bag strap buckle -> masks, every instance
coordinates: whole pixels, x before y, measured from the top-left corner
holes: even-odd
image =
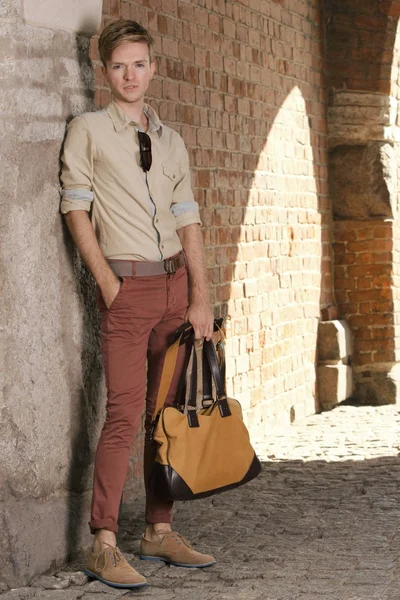
[[[190,427],[198,427],[200,426],[197,413],[195,410],[189,410],[187,414],[188,422],[188,423]]]
[[[220,413],[221,417],[227,417],[231,415],[231,413],[229,405],[226,397],[224,398],[218,399],[218,406]]]

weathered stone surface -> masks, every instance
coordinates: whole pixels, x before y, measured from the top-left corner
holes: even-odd
[[[42,590],[38,591],[34,597],[35,600],[80,600],[83,596],[82,591],[75,589],[69,589],[67,590]]]
[[[56,577],[61,579],[66,580],[72,585],[81,586],[88,582],[88,577],[81,571],[74,572],[64,571],[56,573]]]
[[[354,92],[335,90],[328,111],[328,128],[329,132],[328,145],[330,149],[343,145],[360,145],[374,141],[386,141],[393,142],[399,140],[400,130],[397,123],[398,101],[394,97],[379,93]]]
[[[90,466],[102,418],[103,393],[97,324],[92,282],[77,260],[59,214],[59,156],[67,119],[71,114],[70,96],[72,92],[88,110],[91,106],[93,72],[89,77],[89,40],[74,33],[25,25],[21,19],[0,22],[0,43],[5,57],[1,95],[3,102],[1,152],[6,167],[0,176],[0,225],[1,235],[0,260],[2,301],[0,307],[0,582],[8,587],[26,584],[39,574],[60,564],[67,555],[89,541],[87,503],[84,493],[90,486]],[[34,3],[40,13],[43,3]],[[78,66],[73,70],[71,60]]]
[[[355,390],[353,396],[360,404],[377,406],[388,404],[397,404],[400,400],[400,370],[398,366],[394,366],[390,369],[384,368],[378,369],[377,365],[374,371],[372,367],[367,370],[355,370],[354,375]]]
[[[36,596],[37,590],[33,588],[28,587],[13,589],[1,595],[1,600],[31,600]]]
[[[96,33],[100,26],[102,6],[102,0],[86,0],[83,3],[78,0],[50,0],[42,0],[38,2],[34,0],[23,0],[23,12],[25,20],[29,23],[46,27],[51,29],[56,28],[67,30],[75,31],[89,35]]]
[[[391,144],[371,143],[365,145],[351,146],[339,146],[329,153],[329,186],[334,216],[344,218],[393,217],[393,210],[396,205],[397,195],[396,151]]]
[[[53,576],[42,576],[33,581],[32,587],[47,589],[52,590],[50,589],[56,590],[65,589],[69,587],[70,583],[68,579],[64,578],[63,579]]]
[[[0,0],[0,18],[7,18],[14,17],[20,15],[21,11],[21,4],[20,0]]]
[[[396,99],[389,97],[385,93],[341,90],[336,89],[331,100],[331,106],[344,107],[376,107],[388,111],[391,104]]]
[[[15,587],[15,582],[23,580],[28,581],[59,563],[69,554],[73,554],[77,548],[89,545],[90,539],[87,524],[87,518],[90,506],[90,494],[75,495],[69,496],[66,491],[58,497],[50,498],[45,501],[39,501],[33,498],[11,499],[7,502],[0,503],[0,509],[3,520],[2,535],[8,542],[8,552],[0,554],[0,569],[1,579],[5,581],[9,587]],[[38,539],[43,544],[38,552]]]
[[[319,399],[320,405],[322,409],[330,409],[351,396],[353,389],[353,383],[351,367],[341,364],[335,365],[323,365],[317,367]]]
[[[346,321],[333,320],[333,321],[320,322],[318,326],[318,334],[317,343],[318,359],[319,363],[327,361],[333,361],[337,362],[342,360],[345,361],[348,357],[352,355],[352,336],[350,328]]]

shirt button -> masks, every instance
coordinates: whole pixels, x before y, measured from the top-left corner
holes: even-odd
[[[177,176],[173,175],[173,179],[177,178],[175,177]]]
[[[156,223],[159,223],[159,219],[156,219]]]

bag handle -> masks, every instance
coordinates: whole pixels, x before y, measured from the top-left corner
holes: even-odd
[[[190,336],[186,343],[185,359],[180,379],[178,383],[177,390],[175,398],[175,403],[179,408],[183,410],[185,406],[186,402],[186,394],[187,386],[186,375],[192,353],[193,352],[194,338],[193,336]],[[197,386],[197,380],[196,383]]]
[[[225,384],[221,371],[218,359],[216,352],[215,347],[212,341],[206,341],[205,339],[203,347],[203,352],[205,356],[214,381],[216,389],[217,399],[224,398],[226,397]]]
[[[194,354],[195,350],[193,342],[194,340],[194,331],[190,322],[185,322],[175,333],[177,337],[173,344],[169,347],[166,353],[156,402],[156,406],[152,418],[153,423],[160,413],[164,405],[172,380],[175,370],[180,346],[184,344],[192,344]],[[223,335],[222,328],[221,330],[223,319],[216,319],[214,322],[214,331],[219,331]],[[182,377],[185,378],[189,360],[190,352],[187,352]],[[197,358],[196,356],[194,367],[196,364],[195,374],[196,378],[194,383],[197,388]],[[180,384],[180,394],[182,390],[185,384]],[[195,402],[196,396],[192,394],[192,402]]]
[[[221,366],[219,363],[216,350],[213,342],[205,340],[203,346],[203,352],[205,355],[215,384],[217,397],[217,401],[221,416],[226,417],[232,415],[227,401],[225,376],[225,370],[224,366],[225,362],[223,355],[222,364]]]
[[[214,400],[212,390],[212,377],[208,361],[205,353],[203,349],[202,356],[202,404],[203,408],[207,408],[213,404]]]

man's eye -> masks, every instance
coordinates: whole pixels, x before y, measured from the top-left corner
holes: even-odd
[[[144,67],[144,63],[138,63],[137,66],[140,67]]]
[[[113,70],[117,70],[122,68],[122,65],[113,65]]]

